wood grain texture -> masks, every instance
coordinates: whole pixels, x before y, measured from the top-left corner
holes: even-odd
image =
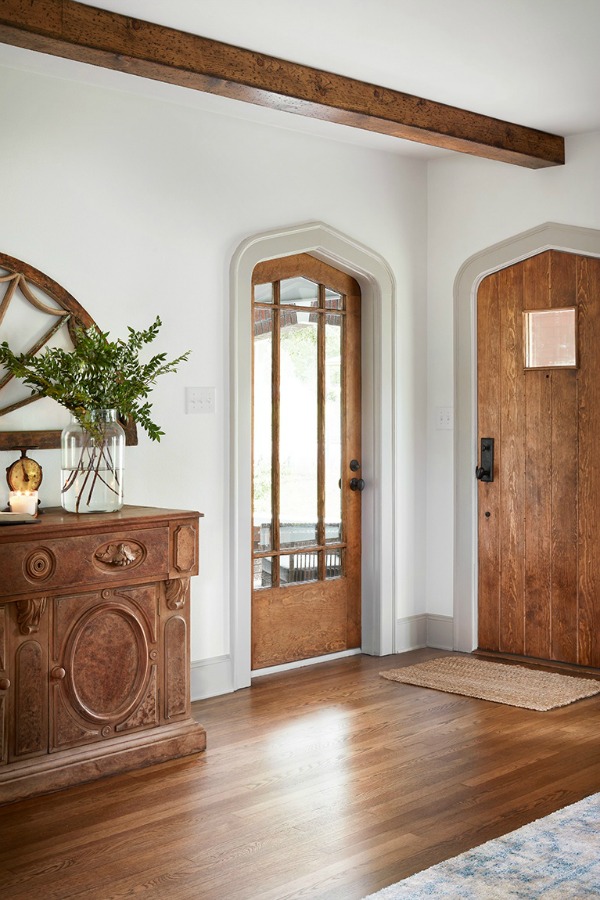
[[[499,283],[501,331],[501,381],[499,387],[500,418],[502,453],[500,516],[502,525],[500,533],[501,567],[500,651],[524,654],[524,568],[525,522],[522,510],[522,501],[525,491],[525,462],[522,439],[525,429],[525,386],[523,378],[523,331],[522,327],[523,273],[521,268],[514,266],[497,273]]]
[[[4,0],[0,13],[0,38],[2,42],[276,109],[532,168],[564,164],[564,138],[332,73],[293,63],[166,27],[65,0]]]
[[[383,680],[377,672],[445,654],[441,651],[423,650],[385,659],[360,656],[257,679],[250,689],[193,704],[194,715],[206,725],[210,736],[208,751],[196,760],[173,762],[0,808],[0,891],[6,900],[104,898],[142,895],[145,900],[297,900],[356,900],[418,871],[510,831],[597,791],[600,783],[597,736],[589,724],[600,715],[600,696],[543,714]]]
[[[600,262],[596,259],[577,257],[577,276],[579,311],[579,333],[581,366],[579,372],[579,486],[578,497],[579,519],[579,593],[578,662],[583,665],[600,666],[600,529],[598,523],[598,509],[600,502],[600,473],[597,463],[597,452],[600,441],[600,356],[598,352],[600,336]]]
[[[551,659],[577,663],[578,577],[578,500],[577,481],[579,476],[578,415],[578,370],[554,370],[551,374],[552,396],[552,491],[551,603]],[[577,305],[577,256],[552,250],[550,254],[550,306],[557,308]]]
[[[351,286],[346,295],[346,317],[344,333],[346,347],[343,371],[345,400],[342,415],[342,432],[344,444],[342,455],[342,484],[353,474],[349,467],[350,461],[357,458],[362,464],[361,355],[361,297],[359,288]],[[342,519],[345,524],[344,536],[346,543],[343,562],[344,577],[347,584],[347,604],[346,608],[347,648],[356,648],[361,646],[361,601],[362,579],[361,561],[362,547],[361,522],[362,497],[361,492],[348,490],[346,485],[342,492]],[[368,481],[370,473],[362,471],[362,467],[356,474]]]
[[[498,388],[500,376],[501,338],[498,278],[488,276],[479,286],[477,304],[477,347],[478,359],[486,361],[486,365],[481,367],[478,374],[478,414],[477,430],[479,455],[482,437],[493,437],[495,441],[494,482],[478,482],[478,531],[479,553],[478,580],[478,643],[481,648],[498,651],[500,646],[500,586],[501,566],[500,543],[500,510],[502,445],[500,439],[500,407],[498,401]]]
[[[254,591],[252,600],[252,669],[259,669],[280,664],[337,652],[348,649],[347,632],[347,608],[345,579],[336,579],[326,582],[312,582]]]
[[[546,659],[551,658],[551,597],[552,457],[552,379],[555,372],[530,370],[521,376],[524,386],[524,416],[521,422],[524,429],[525,491],[523,499],[526,518],[524,542],[524,655]],[[539,254],[521,263],[523,284],[522,311],[546,309],[550,306],[550,254]]]
[[[178,581],[168,577],[184,561],[188,575],[197,571],[196,543],[198,513],[125,506],[119,513],[78,516],[49,510],[35,523],[0,529],[0,626],[0,692],[2,723],[0,730],[0,804],[83,781],[203,750],[206,742],[205,731],[190,718],[189,577]],[[140,550],[138,566],[97,565],[97,551],[103,551],[111,533]],[[183,535],[183,551],[176,537]]]
[[[307,254],[299,254],[261,263],[254,268],[252,284],[272,284],[272,304],[257,305],[255,309],[273,310],[272,355],[272,461],[271,465],[272,547],[267,551],[253,551],[253,560],[270,556],[272,565],[272,586],[253,589],[252,598],[252,670],[359,647],[361,639],[361,493],[350,489],[350,459],[361,459],[361,378],[360,287],[352,277]],[[279,336],[291,316],[296,316],[296,308],[290,304],[279,305],[282,280],[298,277],[308,279],[318,286],[318,305],[310,310],[313,324],[317,324],[315,356],[316,373],[315,408],[306,414],[315,416],[317,423],[317,447],[315,451],[317,470],[317,516],[316,541],[301,550],[314,554],[316,569],[304,583],[284,584],[281,578],[281,557],[300,548],[280,541],[280,481],[281,407],[287,402],[280,395],[281,352]],[[341,327],[341,473],[336,472],[335,481],[341,475],[342,536],[333,545],[325,542],[325,506],[326,456],[325,440],[326,348],[326,320],[334,314]],[[341,551],[343,562],[341,577],[327,578],[327,552]],[[344,298],[344,309],[332,311],[327,307],[326,288],[339,292]],[[307,311],[298,306],[299,315]]]
[[[600,261],[557,251],[547,251],[492,275],[481,283],[478,298],[478,397],[480,428],[498,429],[498,485],[480,485],[479,648],[517,655],[600,667],[600,529],[597,522],[600,485],[596,458],[600,432]],[[578,313],[579,368],[524,369],[522,338],[517,325],[524,309],[555,309],[576,306]],[[498,513],[484,522],[481,517],[483,491],[489,508],[496,492],[501,498]],[[499,639],[493,642],[497,616]],[[502,311],[494,320],[495,303]],[[498,342],[502,348],[498,365]],[[494,550],[498,538],[500,551]]]

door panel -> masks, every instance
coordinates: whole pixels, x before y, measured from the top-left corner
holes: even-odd
[[[578,637],[580,662],[587,665],[600,666],[600,530],[599,526],[600,486],[600,469],[598,465],[598,450],[600,440],[600,260],[580,257],[577,265],[581,361],[579,388],[579,469],[580,473],[578,497],[579,519],[579,572]]]
[[[495,470],[493,483],[478,483],[479,553],[479,645],[481,649],[594,666],[600,665],[600,575],[600,524],[597,513],[600,496],[600,476],[595,453],[600,436],[600,261],[550,250],[484,278],[478,292],[478,438],[495,437]],[[525,369],[523,311],[577,307],[579,368]]]
[[[350,478],[361,473],[350,470],[350,460],[360,459],[360,291],[354,279],[307,254],[261,263],[254,271],[253,530],[252,668],[256,669],[360,646],[360,491],[350,490]]]

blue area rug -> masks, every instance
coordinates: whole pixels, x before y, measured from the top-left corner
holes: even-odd
[[[586,900],[600,897],[600,792],[503,836],[421,872],[370,896],[367,900],[421,900],[425,898],[452,898],[456,900],[501,900],[507,898],[558,900]]]

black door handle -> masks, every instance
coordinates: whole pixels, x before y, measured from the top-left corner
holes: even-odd
[[[494,438],[481,438],[480,465],[476,466],[475,473],[477,479],[483,482],[491,482],[495,479],[493,477],[494,467]]]
[[[351,490],[354,491],[359,491],[359,492],[363,491],[365,487],[365,483],[364,479],[360,478],[351,478],[349,485]]]

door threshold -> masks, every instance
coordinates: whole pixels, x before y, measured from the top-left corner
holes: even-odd
[[[513,654],[503,651],[493,651],[483,650],[479,649],[472,651],[472,655],[485,659],[503,660],[520,664],[526,664],[540,668],[548,669],[560,672],[570,672],[574,675],[580,676],[584,674],[598,675],[599,669],[595,667],[560,661],[527,656],[523,655]]]
[[[283,672],[302,667],[313,665],[324,662],[338,660],[343,658],[362,654],[361,648],[356,648],[312,658],[304,659],[251,671],[251,677],[254,678]]]

